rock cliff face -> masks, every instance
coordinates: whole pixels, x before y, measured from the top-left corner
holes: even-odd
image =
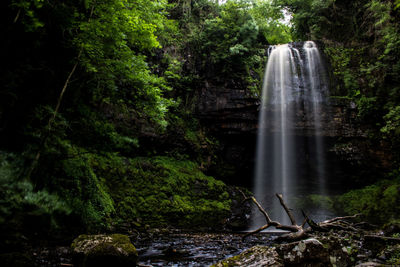
[[[218,161],[215,166],[211,167],[209,174],[224,180],[229,183],[237,185],[248,186],[251,184],[252,178],[258,121],[258,109],[260,102],[259,98],[251,93],[236,86],[216,85],[206,82],[203,88],[198,92],[197,101],[196,113],[201,122],[209,131],[213,135],[219,140],[221,154],[217,155]]]
[[[214,85],[206,82],[204,87],[198,92],[196,113],[202,124],[219,140],[221,147],[220,161],[210,170],[210,174],[236,185],[251,186],[253,175],[254,162],[260,103],[259,97],[241,88]],[[366,174],[369,176],[374,175],[374,171],[386,166],[391,163],[384,159],[389,157],[380,146],[372,149],[367,137],[368,125],[361,125],[357,119],[357,107],[355,103],[346,98],[330,97],[320,114],[323,126],[319,134],[323,137],[327,153],[326,157],[329,164],[327,171],[333,179],[337,179],[339,185],[346,181],[353,180]],[[304,119],[304,111],[300,107],[296,115],[295,132],[296,138],[301,138],[304,143],[310,143],[315,131],[314,125],[308,121]]]
[[[196,108],[196,113],[198,117],[211,131],[220,135],[228,136],[248,134],[253,135],[257,133],[260,102],[259,97],[245,90],[212,85],[206,83],[204,87],[198,94],[198,104]],[[366,137],[366,133],[358,123],[356,119],[357,115],[357,108],[355,103],[345,98],[338,98],[332,97],[326,104],[321,115],[323,128],[321,135],[328,137],[355,137],[359,138]],[[300,106],[295,119],[295,129],[296,135],[305,136],[315,135],[315,130],[314,125],[305,119],[304,110]]]
[[[198,97],[197,115],[212,131],[224,135],[232,135],[248,133],[249,134],[255,134],[257,131],[258,113],[258,109],[260,102],[259,98],[247,91],[239,88],[230,88],[222,86],[222,87],[211,85],[206,81],[204,88],[199,92]]]

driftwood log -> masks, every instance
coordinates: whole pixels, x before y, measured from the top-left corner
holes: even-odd
[[[242,192],[241,192],[244,198],[243,202],[248,201],[252,201],[256,205],[258,209],[264,216],[266,220],[266,224],[255,230],[245,234],[243,237],[243,239],[249,236],[260,232],[271,227],[275,227],[276,229],[285,230],[289,231],[290,233],[281,236],[280,239],[285,240],[291,241],[300,240],[308,237],[310,232],[328,232],[331,230],[341,230],[353,232],[357,232],[362,231],[362,226],[366,226],[367,222],[356,223],[352,223],[351,221],[360,217],[362,215],[358,214],[350,216],[338,217],[328,220],[317,223],[310,219],[304,211],[302,211],[303,217],[304,215],[304,220],[301,225],[297,224],[294,216],[290,208],[286,204],[283,199],[282,194],[276,194],[277,199],[278,198],[281,205],[287,214],[291,221],[291,225],[284,225],[277,221],[273,221],[265,210],[256,199],[255,197],[248,197]],[[308,228],[304,228],[307,223],[309,226]]]

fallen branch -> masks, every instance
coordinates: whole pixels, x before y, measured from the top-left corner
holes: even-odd
[[[294,217],[291,211],[284,202],[283,199],[283,198],[282,194],[276,194],[276,195],[279,200],[281,205],[284,209],[288,215],[292,224],[292,225],[296,225],[296,222]]]
[[[361,214],[356,214],[351,216],[338,217],[318,223],[318,226],[322,228],[323,229],[329,230],[333,229],[334,230],[340,230],[356,232],[360,231],[355,224],[351,223],[345,220],[350,220],[355,219],[361,216]]]
[[[251,201],[257,206],[258,210],[262,213],[266,220],[266,224],[253,231],[246,233],[243,237],[243,239],[251,235],[258,233],[271,227],[275,227],[276,229],[285,230],[292,232],[286,235],[282,235],[279,239],[292,241],[301,239],[308,237],[308,233],[313,232],[328,232],[332,230],[339,230],[351,232],[358,232],[363,231],[358,228],[366,223],[360,223],[356,224],[349,221],[356,219],[361,216],[361,214],[357,214],[349,216],[338,217],[318,223],[314,222],[302,209],[302,213],[304,217],[304,221],[301,225],[297,225],[296,221],[291,209],[287,206],[283,199],[282,194],[275,194],[278,200],[290,219],[292,225],[284,225],[277,221],[272,220],[267,212],[256,199],[255,197],[248,197],[241,191],[244,199],[243,202],[247,201]],[[310,227],[305,229],[306,222]]]
[[[277,229],[290,231],[291,233],[283,236],[280,238],[287,240],[298,240],[303,238],[307,236],[307,233],[305,232],[303,226],[306,224],[304,223],[300,226],[296,224],[294,217],[290,210],[285,203],[281,194],[276,194],[277,198],[279,199],[280,203],[285,210],[289,217],[291,221],[292,225],[284,225],[276,221],[271,220],[270,216],[268,214],[260,204],[254,197],[246,197],[243,193],[245,200],[250,200],[257,206],[260,211],[264,216],[267,222],[266,224],[255,230],[244,235],[243,239],[249,236],[260,232],[272,226]]]
[[[332,223],[340,220],[342,221],[344,220],[355,219],[361,216],[361,214],[354,214],[356,215],[346,216],[340,217],[336,217],[332,219],[321,222],[323,223]]]
[[[320,232],[329,232],[329,229],[327,229],[323,227],[316,223],[306,215],[306,214],[302,209],[302,213],[305,218],[305,219],[312,230]]]

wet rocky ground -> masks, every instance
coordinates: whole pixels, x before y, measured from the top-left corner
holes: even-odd
[[[243,242],[242,238],[243,234],[237,233],[232,234],[212,233],[177,233],[162,234],[140,239],[135,243],[139,253],[139,264],[146,266],[208,266],[228,257],[236,255],[251,247],[258,245],[268,245],[274,236],[268,233],[263,233],[247,238]]]
[[[266,232],[251,236],[243,240],[244,233],[210,233],[184,232],[180,230],[171,230],[155,229],[142,234],[131,235],[130,240],[136,247],[139,255],[138,262],[139,266],[209,266],[234,256],[233,260],[226,260],[225,264],[231,264],[228,266],[260,266],[259,263],[274,261],[280,266],[290,265],[294,262],[301,266],[376,266],[381,265],[400,266],[400,232],[398,228],[389,232],[375,231],[352,232],[337,230],[324,233],[312,233],[307,240],[289,243],[285,242],[277,242],[276,238],[283,233]],[[73,252],[67,244],[63,246],[39,246],[17,253],[2,254],[2,266],[74,266],[72,260]],[[222,262],[219,266],[225,266]]]
[[[266,245],[271,244],[272,240],[277,234],[263,233],[246,238],[243,242],[241,233],[190,233],[178,231],[168,231],[156,230],[144,235],[132,238],[133,243],[137,249],[139,256],[139,266],[209,266],[228,257],[239,254],[247,249],[257,245]],[[33,249],[28,253],[31,255],[34,266],[73,266],[71,248],[67,246],[54,246],[52,247],[41,247]]]

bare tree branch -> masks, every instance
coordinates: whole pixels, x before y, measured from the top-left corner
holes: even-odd
[[[284,209],[289,217],[292,224],[293,225],[297,225],[294,217],[292,213],[285,203],[284,202],[282,194],[276,194],[276,195],[279,200],[281,205]]]
[[[257,206],[259,210],[264,216],[266,218],[267,224],[266,224],[255,230],[244,235],[243,239],[249,236],[260,232],[271,227],[275,227],[276,229],[285,230],[292,232],[292,233],[282,236],[282,238],[289,240],[295,240],[300,239],[306,236],[306,234],[303,228],[303,226],[299,226],[295,224],[289,225],[284,225],[276,221],[272,221],[269,215],[268,214],[258,201],[253,197],[247,198],[244,193],[243,196],[246,199],[252,200],[253,203]],[[288,207],[287,207],[282,198],[282,196],[277,194],[278,199],[279,199],[281,204],[284,208],[290,217],[292,217],[291,221],[295,223],[294,218]]]

